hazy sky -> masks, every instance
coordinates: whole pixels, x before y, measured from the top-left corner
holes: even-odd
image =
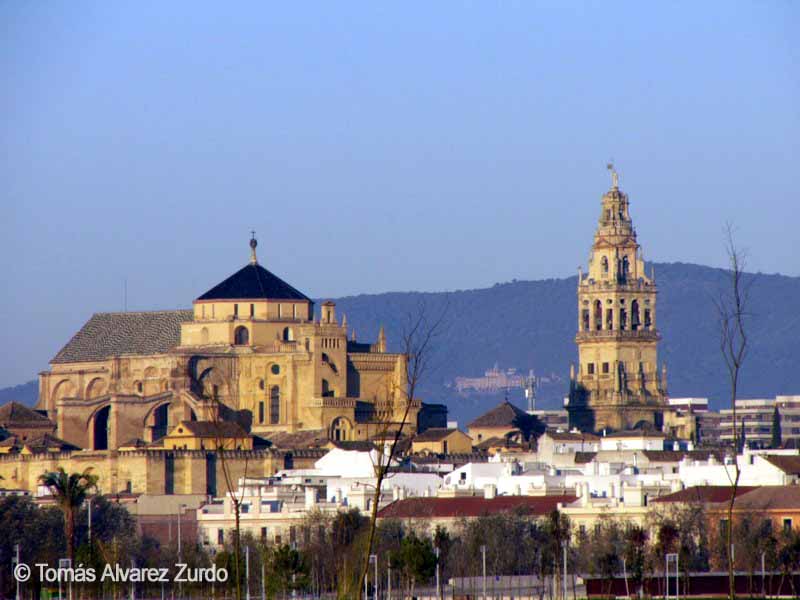
[[[800,174],[800,2],[575,3],[495,2],[235,2],[17,2],[0,3],[0,257],[3,279],[0,320],[6,353],[0,361],[0,386],[31,379],[94,311],[120,310],[127,277],[129,309],[180,308],[247,261],[249,229],[258,231],[261,263],[314,297],[397,290],[437,290],[482,287],[500,281],[567,276],[586,260],[601,196],[610,183],[604,164],[614,157],[647,259],[723,265],[721,226],[733,219],[753,269],[797,275]]]

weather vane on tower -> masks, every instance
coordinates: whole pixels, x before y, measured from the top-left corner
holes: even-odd
[[[619,185],[618,184],[618,175],[616,171],[613,162],[613,158],[607,165],[607,169],[611,172],[612,182],[612,189],[618,189]]]
[[[250,264],[257,264],[256,249],[257,245],[257,241],[255,237],[255,231],[251,229],[251,239],[249,243],[251,250]]]

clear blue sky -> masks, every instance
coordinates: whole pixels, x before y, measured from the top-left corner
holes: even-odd
[[[0,364],[0,386],[30,380],[94,311],[121,309],[123,281],[127,276],[129,309],[180,308],[247,261],[248,230],[257,229],[262,263],[310,295],[329,296],[395,290],[445,290],[487,286],[502,280],[569,276],[586,260],[601,196],[610,183],[604,163],[615,158],[647,259],[723,265],[722,225],[734,220],[753,269],[799,275],[798,191],[800,184],[800,2],[573,3],[499,2],[224,3],[180,2],[16,2],[0,3],[0,257],[3,279],[0,318],[6,352]]]

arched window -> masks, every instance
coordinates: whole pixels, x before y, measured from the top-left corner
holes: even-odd
[[[620,330],[626,330],[627,326],[627,314],[625,309],[621,307],[620,312],[620,322],[619,326]]]
[[[249,330],[245,326],[240,326],[235,329],[234,338],[234,345],[249,345]]]
[[[621,277],[623,281],[628,279],[627,278],[629,273],[629,261],[627,256],[624,256],[622,260]]]
[[[288,327],[285,327],[283,331],[283,340],[286,341],[294,341],[294,334],[292,328]]]
[[[279,423],[280,419],[280,391],[279,386],[272,386],[270,389],[270,423],[275,424]]]
[[[582,330],[586,331],[590,331],[590,313],[589,309],[582,309]]]
[[[265,388],[265,383],[263,379],[259,379],[259,388],[260,390],[264,390]]]
[[[631,330],[638,330],[640,324],[639,315],[639,307],[638,300],[634,300],[631,304]]]
[[[650,309],[645,309],[644,312],[644,330],[648,330],[652,327],[651,313]]]
[[[350,440],[352,427],[349,421],[342,417],[338,417],[332,422],[331,429],[331,438],[335,441],[346,441]]]
[[[93,428],[93,449],[98,450],[108,450],[108,444],[110,420],[110,406],[106,406],[97,412],[94,419]]]
[[[595,329],[598,330],[602,330],[602,305],[600,299],[595,301],[594,313]]]
[[[601,260],[601,264],[602,272],[605,276],[608,274],[609,266],[608,260],[606,256],[603,256]]]

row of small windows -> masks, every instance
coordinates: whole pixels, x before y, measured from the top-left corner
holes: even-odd
[[[338,349],[341,345],[341,340],[334,338],[322,338],[321,343],[321,347],[324,348]]]
[[[630,326],[628,322],[628,312],[624,306],[624,299],[621,298],[619,312],[619,330],[627,330],[629,326],[631,331],[636,331],[640,329],[649,330],[652,328],[652,314],[650,308],[645,308],[642,317],[640,317],[640,306],[638,300],[633,300],[630,306]],[[614,308],[607,308],[605,311],[605,328],[604,325],[604,313],[601,300],[596,300],[594,304],[593,319],[589,308],[583,308],[581,323],[583,331],[588,331],[593,329],[599,331],[604,329],[609,330],[614,330]]]
[[[244,326],[238,326],[234,332],[234,345],[248,345],[250,342],[250,336],[249,329]],[[291,327],[287,327],[283,329],[282,336],[283,341],[288,341],[286,342],[294,341],[294,333]],[[207,333],[203,335],[207,339]]]
[[[596,364],[592,362],[586,364],[586,371],[588,375],[592,375],[596,374]],[[610,373],[610,362],[604,362],[600,364],[601,374],[606,375]],[[644,363],[639,362],[639,372],[644,374]],[[621,364],[621,368],[624,368],[624,364]]]
[[[285,315],[282,305],[278,303],[277,308],[277,315],[278,319],[286,318],[290,315]],[[240,303],[234,303],[233,310],[234,318],[238,319],[240,315]],[[297,304],[291,304],[291,319],[297,319]],[[249,303],[249,314],[250,318],[255,318],[255,303]],[[206,318],[206,304],[201,304],[201,317]],[[212,302],[211,307],[211,318],[215,318],[215,306]],[[247,306],[246,304],[242,306]]]

